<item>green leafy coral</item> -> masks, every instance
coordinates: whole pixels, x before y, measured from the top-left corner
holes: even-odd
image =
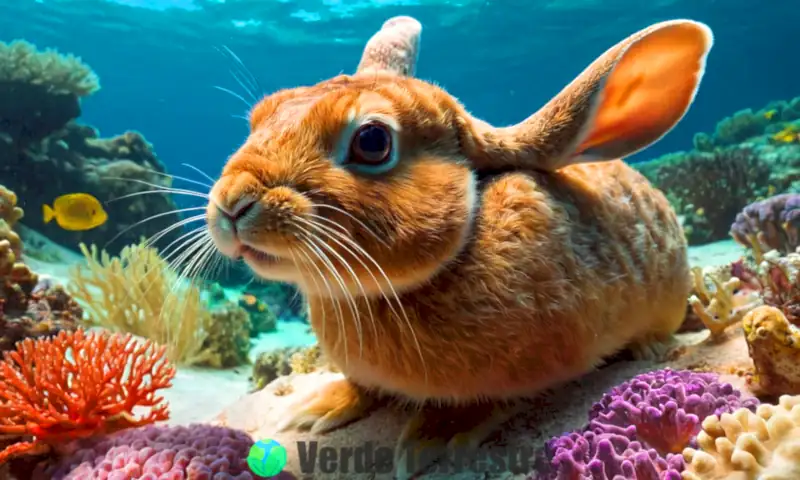
[[[40,51],[32,44],[23,40],[16,40],[9,43],[0,42],[0,82],[21,83],[46,86],[52,94],[69,94],[79,97],[84,97],[96,92],[100,87],[99,78],[80,58],[71,54],[64,55],[52,49],[47,49]]]

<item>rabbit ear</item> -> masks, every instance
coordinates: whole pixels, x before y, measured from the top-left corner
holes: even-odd
[[[405,76],[413,76],[417,60],[419,48],[419,43],[422,27],[419,21],[411,17],[405,16],[398,16],[389,19],[382,25],[381,29],[370,38],[366,45],[356,72],[358,74],[366,72],[382,71]]]
[[[476,156],[476,167],[504,168],[521,167],[552,171],[570,164],[617,159],[637,152],[659,140],[677,124],[691,106],[703,75],[707,56],[713,44],[713,34],[705,24],[688,20],[675,20],[655,24],[629,37],[604,53],[570,84],[540,110],[520,124],[510,127],[494,129],[479,121],[476,126],[483,134],[483,153]]]

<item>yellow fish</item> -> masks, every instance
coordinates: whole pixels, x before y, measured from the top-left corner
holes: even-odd
[[[60,196],[55,199],[51,208],[48,204],[43,205],[43,211],[44,223],[46,224],[55,219],[57,224],[63,229],[73,231],[81,231],[93,229],[107,222],[108,216],[101,204],[94,196],[84,193],[75,193]]]
[[[777,114],[777,110],[770,110],[766,112],[762,115],[768,120],[770,120]]]

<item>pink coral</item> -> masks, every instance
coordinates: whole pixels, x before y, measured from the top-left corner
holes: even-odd
[[[246,458],[253,441],[248,435],[240,431],[224,427],[195,424],[175,427],[149,426],[125,431],[105,437],[83,441],[75,445],[74,453],[55,464],[39,468],[33,475],[33,480],[86,480],[90,479],[123,480],[134,478],[152,480],[177,480],[181,479],[204,480],[252,480],[258,478],[248,468]]]

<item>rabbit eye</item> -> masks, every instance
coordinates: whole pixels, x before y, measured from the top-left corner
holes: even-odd
[[[356,131],[351,141],[350,152],[349,151],[350,162],[370,166],[378,166],[388,161],[391,157],[392,143],[392,137],[387,127],[379,123],[373,122],[361,126]]]

